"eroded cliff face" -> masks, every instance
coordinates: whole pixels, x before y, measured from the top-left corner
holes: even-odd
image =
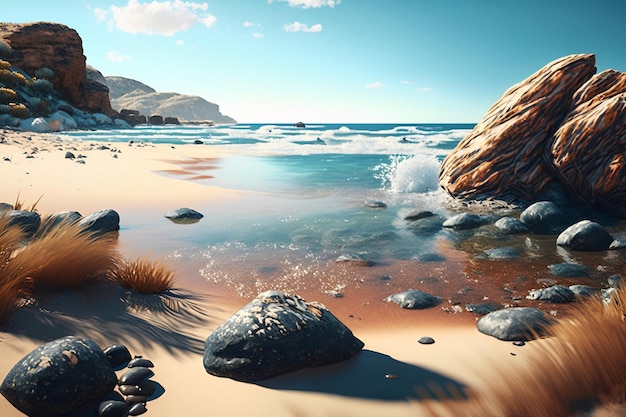
[[[440,170],[440,185],[451,195],[458,198],[476,200],[494,198],[515,203],[532,202],[540,199],[553,183],[570,192],[570,197],[589,205],[608,209],[626,216],[626,74],[611,70],[595,75],[595,56],[591,54],[570,55],[550,63],[525,80],[510,88],[488,111],[483,118],[445,159]]]
[[[47,67],[54,71],[54,77],[50,80],[58,91],[63,94],[68,101],[80,109],[90,112],[103,113],[113,117],[116,113],[111,107],[106,86],[92,80],[88,80],[86,74],[86,59],[83,53],[82,40],[76,31],[62,24],[43,22],[22,24],[0,24],[0,38],[9,44],[13,50],[13,54],[9,59],[12,65],[21,69],[33,77],[36,70]]]

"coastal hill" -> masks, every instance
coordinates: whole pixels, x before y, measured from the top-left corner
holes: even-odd
[[[171,92],[158,92],[154,89],[136,80],[117,76],[105,76],[104,80],[109,89],[109,95],[112,107],[118,110],[127,109],[132,109],[146,115],[164,115],[176,117],[181,121],[211,121],[217,124],[224,124],[237,123],[234,119],[221,113],[218,105],[210,102],[198,96],[185,95]]]

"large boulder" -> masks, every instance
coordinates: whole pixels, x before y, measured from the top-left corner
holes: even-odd
[[[93,340],[70,336],[52,341],[37,348],[23,358],[11,369],[0,387],[0,393],[14,406],[23,413],[32,417],[42,417],[66,415],[76,410],[86,403],[100,398],[113,390],[117,382],[116,376],[102,349]]]
[[[85,232],[93,233],[97,235],[117,231],[119,230],[120,226],[119,227],[120,219],[119,215],[114,209],[104,209],[93,213],[79,220],[79,224]]]
[[[440,186],[453,196],[468,199],[480,199],[494,197],[509,201],[533,201],[544,193],[553,179],[551,167],[544,162],[544,150],[552,135],[558,128],[570,109],[573,95],[595,72],[595,56],[591,54],[569,56],[553,61],[525,80],[511,87],[487,112],[482,119],[444,160],[440,172]]]
[[[360,352],[364,345],[352,332],[321,304],[316,302],[306,302],[298,296],[285,294],[279,291],[265,291],[220,326],[206,339],[203,363],[207,372],[213,375],[244,381],[252,381],[271,377],[308,367],[324,366],[347,360]]]

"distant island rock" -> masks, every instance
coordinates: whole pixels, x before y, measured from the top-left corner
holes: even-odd
[[[440,171],[439,185],[452,196],[458,199],[479,201],[493,199],[524,206],[555,194],[593,208],[605,209],[626,218],[626,99],[626,74],[609,69],[596,75],[595,54],[578,54],[564,57],[551,62],[531,76],[510,88],[487,112],[482,119],[443,161]]]
[[[208,121],[218,124],[232,124],[237,123],[234,119],[221,113],[217,104],[209,102],[201,97],[186,95],[170,92],[158,92],[154,89],[136,80],[117,76],[104,76],[104,80],[109,89],[109,95],[112,107],[119,110],[126,109],[133,109],[144,115],[165,115],[178,118],[182,122],[204,122]]]

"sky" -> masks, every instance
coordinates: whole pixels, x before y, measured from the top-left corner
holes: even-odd
[[[626,0],[303,0],[213,0],[207,1],[155,0],[0,0],[0,20],[17,23],[44,21],[63,23],[79,32],[88,64],[106,75],[133,78],[159,91],[196,95],[219,105],[221,112],[242,123],[476,123],[506,90],[553,60],[570,54],[595,53],[597,70],[613,69],[626,72]]]

